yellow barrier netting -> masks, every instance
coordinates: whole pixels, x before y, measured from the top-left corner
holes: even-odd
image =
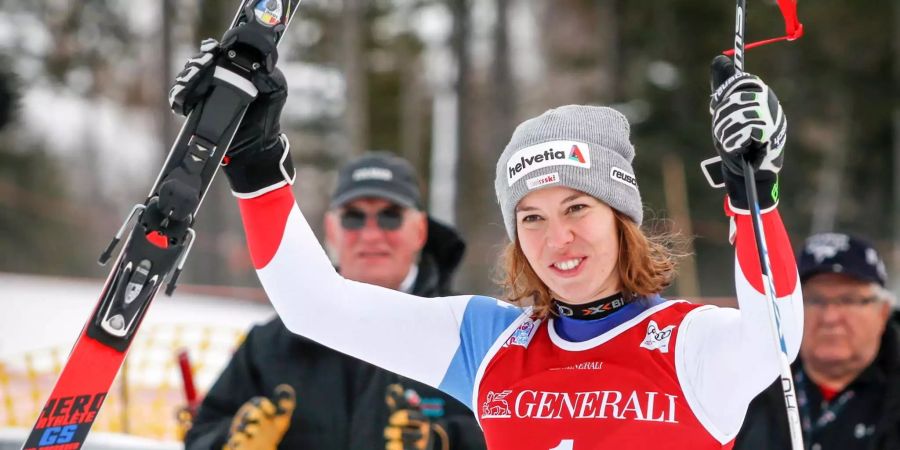
[[[186,406],[182,379],[176,357],[178,350],[187,349],[198,394],[202,396],[215,380],[243,338],[246,330],[218,326],[148,325],[140,330],[91,430],[130,434],[151,438],[179,441],[182,432],[176,419],[177,411]],[[0,426],[30,428],[34,423],[64,364],[69,348],[55,347],[33,351],[0,360]]]

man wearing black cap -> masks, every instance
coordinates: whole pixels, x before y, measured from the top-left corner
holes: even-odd
[[[185,449],[234,449],[409,450],[485,449],[484,439],[470,409],[438,390],[365,363],[289,332],[277,317],[265,325],[254,327],[203,401],[193,425],[185,437]],[[387,153],[370,153],[343,166],[325,220],[326,243],[344,278],[427,296],[451,295],[449,284],[466,247],[454,230],[429,218],[424,211],[417,178],[409,162]],[[372,330],[359,330],[359,336],[378,332],[374,324]]]
[[[408,161],[383,153],[372,153],[349,163],[339,171],[337,186],[325,218],[326,243],[338,263],[341,274],[349,279],[412,293],[413,283],[418,277],[419,266],[416,259],[427,239],[428,219],[424,212],[415,174]],[[445,295],[447,279],[431,280],[433,292],[427,292],[430,296]],[[438,268],[429,260],[427,269],[433,270]],[[435,272],[422,277],[423,281],[439,273]]]
[[[797,397],[805,443],[810,450],[841,449],[900,450],[900,327],[889,319],[894,298],[885,288],[886,272],[882,261],[873,247],[859,238],[840,233],[822,233],[808,238],[799,256],[798,267],[804,298],[804,333],[799,357],[792,367],[797,388]],[[776,382],[752,402],[734,449],[790,449],[788,427],[780,382]]]

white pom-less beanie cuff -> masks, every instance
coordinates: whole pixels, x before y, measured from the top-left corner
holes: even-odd
[[[532,191],[547,187],[564,186],[589,194],[629,217],[638,225],[642,224],[643,211],[638,185],[631,163],[634,156],[634,149],[629,139],[630,127],[626,118],[619,112],[607,107],[569,105],[549,110],[537,117],[527,120],[517,127],[497,163],[495,189],[509,238],[514,242],[516,233],[515,207],[522,198]]]

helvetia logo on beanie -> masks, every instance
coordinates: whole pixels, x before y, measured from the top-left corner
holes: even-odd
[[[551,141],[527,147],[515,152],[507,163],[508,184],[511,186],[524,176],[536,170],[548,167],[564,165],[575,166],[589,169],[591,166],[589,148],[588,144],[572,141]]]

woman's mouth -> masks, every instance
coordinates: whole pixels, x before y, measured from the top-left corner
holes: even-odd
[[[581,257],[576,258],[572,258],[560,261],[554,262],[551,266],[554,270],[556,272],[561,275],[573,275],[577,273],[582,266],[583,261],[587,258]]]

